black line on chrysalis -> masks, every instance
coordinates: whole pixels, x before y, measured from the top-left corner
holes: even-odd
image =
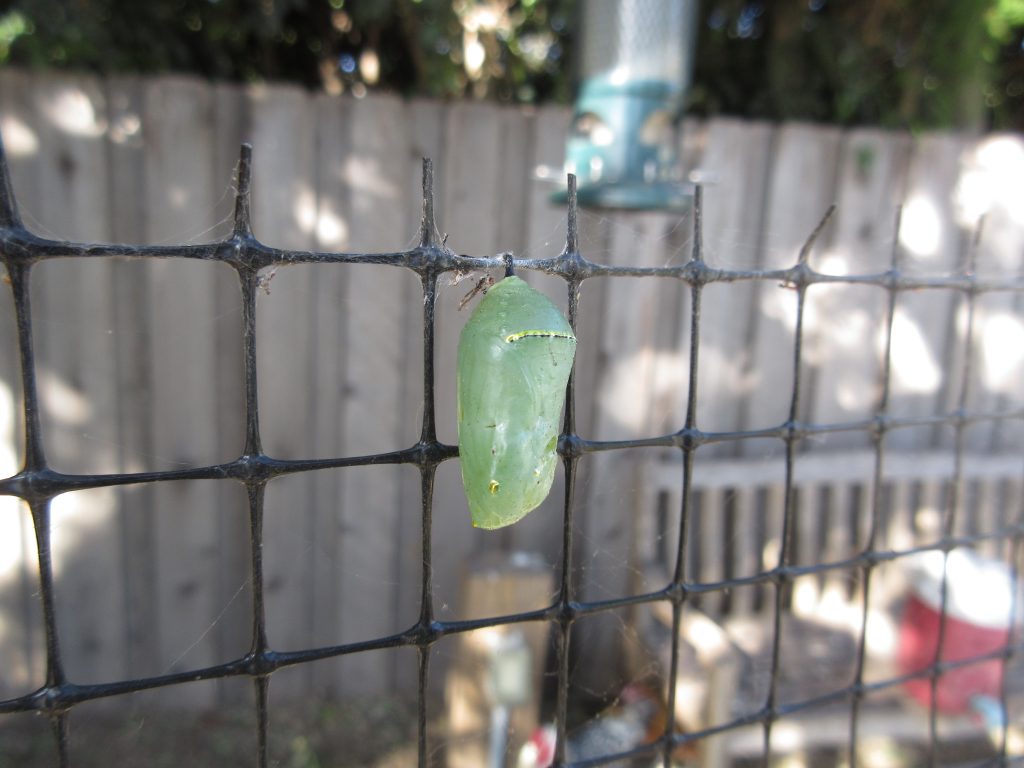
[[[504,338],[506,343],[511,343],[528,338],[559,338],[568,340],[575,342],[576,340],[574,336],[562,332],[552,331],[527,330],[510,334]]]

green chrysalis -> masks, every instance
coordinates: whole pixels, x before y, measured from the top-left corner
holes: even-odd
[[[491,288],[480,302],[463,329],[459,340],[457,382],[459,453],[463,482],[474,527],[494,529],[513,524],[539,505],[548,496],[554,476],[560,413],[577,343],[569,323],[552,302],[517,277],[508,276]]]

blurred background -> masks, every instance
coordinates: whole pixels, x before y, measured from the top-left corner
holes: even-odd
[[[712,268],[787,268],[831,202],[839,207],[809,256],[812,268],[833,275],[882,274],[896,255],[908,276],[959,276],[980,221],[976,274],[1007,289],[978,294],[971,314],[964,290],[901,291],[894,314],[887,414],[921,421],[890,433],[876,510],[873,437],[867,429],[816,433],[797,445],[791,559],[806,571],[784,593],[778,701],[793,706],[853,683],[856,643],[866,637],[866,665],[860,766],[922,765],[930,738],[926,691],[884,682],[920,666],[934,637],[935,564],[896,556],[874,567],[870,593],[857,557],[877,519],[876,549],[889,554],[936,546],[954,509],[954,536],[977,537],[958,573],[964,648],[1006,643],[1018,574],[998,565],[1018,561],[1024,473],[1024,299],[1020,292],[1024,231],[1024,0],[701,2],[697,10],[693,74],[674,142],[682,178],[704,184],[703,258]],[[273,0],[27,1],[0,5],[0,126],[25,226],[51,239],[162,244],[209,242],[230,233],[238,145],[252,142],[254,234],[270,246],[331,251],[400,251],[418,243],[421,158],[433,158],[438,225],[457,253],[551,258],[565,247],[565,207],[553,203],[572,130],[586,2]],[[241,304],[236,274],[219,262],[50,259],[31,273],[35,348],[46,456],[55,470],[86,473],[167,470],[235,460],[243,446]],[[240,485],[198,480],[66,493],[52,502],[55,587],[63,657],[72,682],[91,683],[186,671],[239,658],[251,645],[247,499]],[[266,454],[283,459],[361,455],[407,447],[417,440],[422,404],[422,288],[413,273],[381,266],[306,265],[267,271],[257,305],[261,427]],[[269,643],[282,651],[364,640],[409,628],[418,618],[421,561],[419,476],[414,468],[376,466],[279,477],[266,488],[265,556]],[[696,455],[685,580],[719,586],[688,603],[676,720],[683,730],[713,729],[760,712],[771,676],[776,567],[783,533],[784,442],[753,436],[703,445]],[[577,430],[586,439],[627,440],[681,429],[689,377],[690,291],[672,279],[595,278],[583,284],[577,364]],[[270,754],[281,766],[415,765],[415,651],[401,647],[289,668],[272,676]],[[553,692],[549,625],[537,622],[443,638],[433,649],[430,683],[431,757],[440,765],[483,766],[495,715],[506,708],[505,764],[542,752]],[[683,493],[679,452],[640,448],[584,456],[578,481],[573,582],[580,600],[629,598],[663,588],[674,566]],[[697,426],[711,432],[769,430],[787,419],[796,333],[796,293],[773,280],[710,284],[703,290]],[[228,678],[86,703],[71,714],[74,765],[247,764],[256,750],[251,682]],[[561,562],[562,488],[520,524],[494,534],[470,529],[456,461],[439,467],[435,496],[433,589],[438,620],[490,617],[551,605]],[[864,423],[878,413],[889,295],[882,286],[822,282],[806,291],[799,419],[812,424]],[[574,627],[570,726],[641,721],[632,738],[643,741],[663,705],[672,616],[659,604],[584,616]],[[0,496],[0,697],[24,696],[46,681],[33,521],[16,498]],[[1023,755],[1024,677],[1018,653],[1005,676],[1013,697],[997,703],[1002,666],[976,663],[945,687],[938,732],[949,758],[969,764],[998,754],[1002,717],[1014,726],[1010,755]],[[690,259],[694,226],[688,211],[582,211],[580,251],[592,261],[618,265],[676,266]],[[780,765],[845,765],[851,703],[844,699],[781,717],[771,742]],[[21,468],[24,434],[13,300],[0,290],[0,476]],[[437,304],[436,379],[439,440],[455,444],[454,355],[471,281],[443,280]],[[50,725],[35,714],[0,717],[0,764],[53,765]],[[757,723],[701,740],[679,765],[759,765],[764,733]],[[525,278],[566,309],[564,281],[528,272]],[[945,417],[961,406],[985,416],[959,432]]]
[[[18,0],[4,3],[0,24],[0,63],[102,73],[192,73],[212,79],[249,82],[288,81],[334,94],[378,91],[441,98],[469,98],[529,104],[569,101],[572,97],[574,51],[578,45],[580,2],[571,0],[424,0],[368,2],[364,0],[185,0],[139,3],[128,0]],[[700,0],[694,84],[687,104],[689,114],[704,116],[723,114],[770,120],[804,120],[880,127],[1006,129],[1024,124],[1024,5],[1018,0],[938,0],[928,3],[887,0],[854,3],[825,0]]]

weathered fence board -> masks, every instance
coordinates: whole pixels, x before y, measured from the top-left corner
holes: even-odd
[[[694,160],[705,177],[703,233],[705,260],[709,265],[724,268],[755,268],[765,209],[764,200],[774,128],[766,124],[719,118],[707,123],[703,154]],[[710,285],[703,292],[697,423],[700,428],[711,431],[731,431],[740,429],[744,403],[750,395],[753,382],[751,366],[749,337],[757,320],[756,285],[746,282],[727,285]],[[724,445],[711,448],[711,452],[735,452],[738,446]]]
[[[168,468],[221,461],[234,454],[217,456],[215,427],[222,404],[215,401],[214,370],[215,348],[211,322],[223,310],[214,304],[217,277],[230,281],[231,275],[222,265],[161,260],[148,264],[148,311],[151,407],[156,415],[150,446],[152,465]],[[206,631],[219,610],[221,525],[214,482],[165,484],[156,488],[151,498],[156,576],[157,625],[161,673],[210,665],[244,652],[245,648],[221,649],[231,655],[217,658],[216,638],[221,627]],[[144,171],[147,179],[164,179],[166,184],[146,186],[146,211],[163,211],[159,219],[147,214],[147,242],[172,242],[184,232],[203,232],[213,225],[215,194],[213,92],[189,79],[165,79],[147,85],[141,117],[151,151],[146,153]],[[187,686],[173,693],[184,702],[209,704],[213,686]]]
[[[948,291],[906,292],[899,297],[893,332],[891,395],[890,413],[903,416],[920,416],[940,410],[955,402],[958,381],[948,373],[957,369],[949,366],[956,362],[960,343],[955,334],[957,296]],[[915,146],[905,182],[906,190],[899,240],[902,267],[914,274],[940,274],[957,270],[964,264],[968,235],[958,227],[954,215],[951,193],[957,182],[960,158],[968,143],[961,137],[939,135],[921,136]],[[889,438],[890,444],[900,448],[922,448],[939,441],[950,446],[951,434],[932,435],[930,429],[895,430]]]
[[[879,286],[817,285],[808,292],[807,358],[813,368],[808,392],[810,420],[823,424],[866,419],[878,405],[882,351],[878,336],[884,330],[889,295]],[[812,262],[816,269],[833,274],[858,274],[881,273],[889,269],[894,235],[895,211],[900,200],[899,179],[909,148],[904,137],[878,131],[861,130],[848,133],[842,143],[835,201],[837,208],[828,245]],[[868,434],[848,432],[829,435],[827,441],[830,449],[867,447]]]
[[[336,320],[344,323],[344,335],[338,340],[344,353],[342,386],[334,385],[333,398],[344,400],[342,456],[399,449],[415,442],[416,417],[405,410],[404,381],[393,374],[402,368],[407,321],[406,312],[420,307],[392,303],[407,296],[417,281],[412,273],[384,267],[360,267],[348,271],[342,312]],[[339,580],[332,586],[340,595],[341,625],[335,633],[344,643],[397,632],[415,622],[415,615],[396,616],[395,537],[400,524],[400,488],[402,480],[415,472],[409,467],[362,467],[345,470],[339,504]],[[350,222],[350,249],[358,251],[402,249],[408,241],[402,194],[406,189],[407,167],[403,156],[389,150],[406,142],[404,105],[396,99],[382,99],[351,112],[351,136],[345,181]],[[389,679],[389,660],[380,653],[352,663],[345,680],[350,691],[379,691],[380,681]],[[331,590],[330,582],[321,589]]]
[[[131,329],[113,334],[117,403],[117,472],[134,471],[150,465],[152,455],[151,380],[149,305],[149,274],[153,263],[118,263],[112,273],[113,329]],[[148,673],[159,656],[157,577],[155,549],[154,486],[115,489],[121,534],[119,544],[125,553],[120,579],[125,591],[122,629],[126,634],[125,674],[130,678]],[[147,206],[145,163],[149,147],[141,129],[146,81],[134,78],[117,78],[107,83],[110,129],[109,151],[111,206],[111,239],[118,242],[142,243],[146,240]]]
[[[996,276],[1020,274],[1020,254],[1024,252],[1024,229],[1020,226],[1024,217],[1020,180],[1024,171],[1024,144],[1017,136],[995,135],[970,147],[963,160],[955,196],[959,221],[969,223],[984,211],[985,217],[976,255],[978,274]],[[967,406],[972,409],[999,410],[1019,397],[1020,385],[1024,378],[1024,323],[1020,320],[1024,307],[1024,296],[1001,293],[980,296],[975,306],[974,369]],[[999,451],[1005,445],[1021,443],[1023,426],[1020,422],[1007,421],[969,430],[968,439],[970,447]]]
[[[312,330],[316,319],[317,279],[326,271],[320,266],[301,265],[262,273],[270,293],[257,297],[257,341],[260,425],[263,432],[263,448],[269,455],[293,458],[310,457],[321,434],[338,426],[315,418],[310,391],[316,378],[318,360]],[[311,250],[315,245],[317,159],[314,113],[309,95],[298,87],[266,86],[251,91],[252,143],[265,148],[253,155],[253,214],[255,235],[271,245]],[[268,642],[281,649],[297,649],[308,645],[313,624],[314,560],[319,542],[314,539],[316,474],[279,477],[266,488],[264,527],[264,553]],[[275,682],[275,693],[285,698],[318,688],[313,669],[305,666]]]
[[[796,124],[780,128],[772,148],[773,161],[767,196],[763,203],[766,207],[760,239],[759,268],[774,269],[793,266],[809,235],[833,201],[841,133],[835,129]],[[793,288],[774,283],[760,283],[757,287],[758,318],[753,327],[751,372],[754,379],[743,407],[745,428],[768,427],[782,423],[788,417],[793,380],[793,348],[795,339],[797,293]],[[801,387],[806,388],[809,378],[809,364],[801,365]],[[818,253],[825,247],[831,235],[830,229],[817,244]],[[803,398],[804,413],[797,414],[798,418],[806,417],[809,398]]]
[[[46,453],[57,469],[76,472],[116,471],[116,386],[112,390],[114,353],[110,329],[113,307],[109,295],[113,263],[57,261],[36,267],[32,298],[38,299],[48,320],[36,327],[37,356],[43,424]],[[56,590],[59,630],[70,645],[65,665],[69,676],[91,682],[125,676],[121,570],[122,551],[115,537],[104,535],[116,522],[115,494],[109,489],[59,496],[52,505],[52,532],[54,569],[60,576]],[[68,78],[46,77],[27,88],[41,145],[54,148],[36,164],[38,202],[55,213],[51,227],[66,236],[76,233],[92,241],[109,241],[108,167],[105,155],[105,99],[100,81],[85,77]],[[77,610],[81,605],[90,605],[90,611]]]
[[[315,295],[311,297],[313,316],[309,368],[313,375],[306,392],[318,426],[309,455],[359,454],[358,445],[343,445],[348,428],[345,392],[351,390],[366,396],[348,382],[348,360],[343,352],[355,334],[342,309],[351,299],[349,283],[358,278],[343,271],[314,267]],[[359,483],[345,482],[350,471],[330,470],[313,474],[310,514],[314,533],[309,557],[312,565],[310,602],[313,606],[309,642],[328,645],[350,629],[341,621],[348,596],[346,585],[359,580],[358,570],[349,562],[348,552],[342,552],[345,524],[341,514],[351,506],[345,492]],[[349,215],[345,162],[349,160],[352,136],[351,113],[339,101],[318,96],[315,101],[316,193],[307,220],[314,229],[317,249],[344,250],[352,247],[350,225],[355,223]],[[322,673],[313,680],[318,689],[338,693],[343,681]],[[353,442],[358,443],[363,436],[355,433]]]
[[[178,77],[97,79],[4,72],[0,75],[0,122],[16,193],[28,227],[48,236],[105,242],[196,242],[228,233],[238,142],[254,143],[254,227],[268,245],[353,252],[401,249],[416,241],[420,212],[420,157],[434,160],[438,227],[459,253],[552,257],[564,248],[564,211],[547,200],[554,186],[541,170],[561,164],[568,109],[316,96],[290,86],[239,87]],[[1019,274],[1024,236],[1019,190],[1024,144],[1019,136],[977,138],[716,120],[687,120],[683,150],[704,187],[704,261],[725,268],[788,267],[830,202],[839,208],[809,260],[821,272],[881,272],[888,268],[898,203],[905,205],[897,246],[904,264],[918,274],[960,270],[972,227],[982,209],[990,212],[978,253],[978,273]],[[233,459],[243,443],[240,295],[236,276],[223,264],[50,262],[34,270],[33,304],[47,450],[56,467],[72,471],[167,469]],[[241,486],[201,481],[70,496],[57,504],[58,595],[72,679],[116,679],[190,668],[238,656],[249,644],[248,517]],[[304,266],[268,273],[257,311],[261,427],[267,454],[291,458],[363,454],[408,446],[417,439],[422,413],[422,306],[419,280],[398,268]],[[412,626],[420,609],[419,478],[413,467],[362,467],[278,478],[267,488],[264,537],[269,643],[283,650],[364,639]],[[675,431],[684,424],[689,355],[690,290],[676,281],[617,278],[585,282],[580,306],[577,375],[577,430],[586,437],[625,438]],[[703,291],[697,425],[712,432],[775,426],[787,418],[796,293],[773,283],[712,284]],[[638,581],[637,559],[656,557],[672,569],[679,522],[679,467],[661,493],[647,493],[654,450],[589,454],[580,464],[574,580],[587,601],[662,586]],[[695,476],[704,484],[691,516],[688,578],[706,582],[774,566],[783,516],[777,439],[701,447]],[[863,418],[875,408],[887,293],[883,288],[817,285],[807,290],[802,418],[821,423]],[[958,406],[965,328],[962,296],[949,290],[899,294],[894,340],[891,413],[924,416]],[[433,527],[435,611],[441,619],[467,615],[459,587],[468,562],[487,550],[528,550],[557,564],[561,545],[561,480],[548,503],[513,529],[492,534],[470,529],[456,461],[438,468]],[[1008,409],[1024,402],[1024,296],[985,293],[977,301],[969,409]],[[28,513],[11,508],[1,528],[9,563],[0,574],[0,603],[11,627],[0,639],[18,669],[0,680],[4,694],[38,681],[42,641]],[[618,264],[678,264],[690,257],[692,222],[677,215],[583,212],[580,245],[587,259]],[[800,538],[824,548],[799,550],[801,563],[844,557],[865,540],[870,497],[842,487],[815,500],[803,493],[796,520]],[[408,686],[414,668],[383,653],[333,664],[328,675],[304,666],[274,680],[275,699],[307,692],[354,693]],[[435,384],[439,438],[455,443],[454,350],[468,311],[456,307],[475,279],[452,286],[445,275],[439,287]],[[894,547],[935,540],[933,507],[946,503],[942,481],[892,484],[879,544]],[[0,458],[9,475],[21,461],[20,387],[10,300],[0,298]],[[1019,504],[1019,484],[981,486],[967,493],[960,528],[969,531],[1005,524],[1008,505]],[[970,427],[970,450],[1020,455],[1024,429],[1019,419]],[[737,452],[774,473],[763,489],[716,483],[704,470]],[[953,434],[928,427],[892,431],[886,444],[899,451],[949,448]],[[618,639],[621,627],[587,618],[587,669],[615,670],[597,661]],[[864,433],[836,433],[802,446],[797,470],[817,454],[868,447]],[[764,603],[760,587],[705,601],[743,612]],[[527,278],[565,308],[565,282],[528,272]],[[166,699],[211,703],[217,686],[186,687]],[[430,680],[440,690],[447,661],[441,654]],[[591,679],[592,691],[615,681]]]
[[[250,646],[252,625],[248,502],[242,486],[215,482],[212,490],[218,511],[218,541],[219,583],[216,601],[217,615],[211,619],[216,632],[217,657],[224,658]],[[214,450],[218,456],[235,457],[244,443],[245,423],[244,395],[238,384],[243,367],[241,295],[236,276],[222,269],[212,287],[215,315],[211,330],[214,342],[213,374],[214,386],[211,395],[216,401]],[[214,225],[205,237],[226,237],[232,228],[235,179],[230,170],[236,165],[241,143],[248,137],[249,109],[245,92],[225,84],[215,86],[213,117],[216,127],[213,143]],[[221,682],[217,687],[220,700],[249,699],[243,685]]]

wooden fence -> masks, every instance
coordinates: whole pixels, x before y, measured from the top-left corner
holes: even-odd
[[[23,218],[30,229],[50,237],[97,242],[175,243],[213,240],[228,232],[234,162],[242,140],[254,144],[254,222],[259,239],[283,247],[363,251],[401,249],[415,242],[421,156],[434,158],[439,224],[460,254],[555,255],[565,242],[564,210],[547,202],[552,186],[537,169],[560,167],[569,112],[374,96],[359,100],[314,94],[289,86],[237,87],[177,77],[104,79],[0,71],[0,125]],[[705,260],[724,267],[786,266],[831,201],[839,209],[811,259],[821,270],[858,274],[886,270],[895,236],[909,271],[933,274],[957,270],[980,213],[989,214],[978,256],[980,273],[1019,276],[1024,252],[1024,140],[1016,136],[923,135],[717,119],[685,125],[683,155],[705,185]],[[55,468],[70,472],[164,470],[234,459],[243,445],[240,300],[234,274],[219,264],[94,260],[42,263],[34,272],[33,304],[46,452]],[[53,519],[59,626],[69,679],[90,682],[157,674],[225,661],[246,652],[249,633],[246,506],[240,486],[203,480],[67,494],[54,501]],[[267,454],[290,458],[363,454],[409,446],[417,439],[422,372],[420,291],[416,276],[386,267],[296,266],[268,276],[257,317],[261,424]],[[281,478],[267,488],[265,548],[270,643],[281,650],[360,640],[403,629],[417,620],[420,563],[418,474],[410,467],[362,467]],[[615,440],[676,430],[682,425],[687,373],[688,299],[683,286],[670,281],[620,278],[587,281],[582,296],[578,365],[580,433]],[[772,284],[709,285],[704,295],[698,424],[705,430],[751,429],[783,422],[789,400],[794,292]],[[822,284],[808,291],[804,418],[818,423],[855,419],[870,413],[875,401],[885,292],[879,288]],[[640,497],[636,465],[657,452],[638,451],[586,457],[579,492],[577,578],[584,599],[625,595],[633,586],[638,543],[631,513]],[[953,292],[929,291],[901,296],[895,327],[892,414],[944,413],[955,403],[964,324]],[[560,494],[509,531],[483,532],[470,528],[455,461],[439,469],[435,506],[435,593],[440,619],[462,617],[460,578],[480,553],[524,550],[559,563]],[[1,696],[18,694],[42,685],[44,655],[30,519],[16,502],[0,499]],[[1000,292],[978,298],[971,409],[1019,408],[1024,397],[1024,296]],[[689,257],[691,224],[685,216],[583,213],[581,250],[592,260],[618,264],[678,264]],[[311,690],[346,694],[403,688],[414,673],[414,653],[405,648],[284,670],[274,678],[275,701]],[[0,476],[20,467],[20,393],[11,298],[0,291]],[[437,378],[439,439],[455,443],[454,362],[465,284],[444,287],[437,312]],[[1020,419],[972,427],[967,438],[972,453],[1020,454],[1024,433]],[[248,688],[222,681],[161,692],[166,699],[194,704],[249,696]],[[948,450],[953,436],[939,427],[892,432],[890,451]],[[708,459],[777,457],[781,442],[753,440],[701,450]],[[819,453],[867,448],[866,434],[834,433],[803,448]],[[616,624],[595,620],[580,630],[610,649]],[[531,274],[533,283],[565,306],[564,287],[557,279]],[[454,637],[438,644],[439,671],[457,649]]]

